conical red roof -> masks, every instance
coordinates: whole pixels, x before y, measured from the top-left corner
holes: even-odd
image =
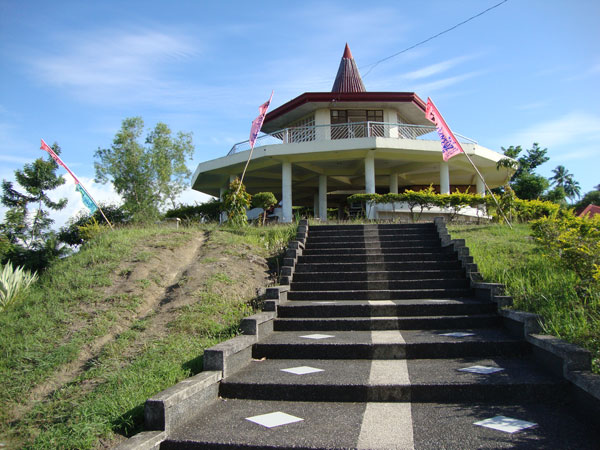
[[[346,44],[344,52],[332,89],[332,92],[341,92],[345,93],[360,92],[366,92],[366,91],[356,64],[353,58],[347,43]]]

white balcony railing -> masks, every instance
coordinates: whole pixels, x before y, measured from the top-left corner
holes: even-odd
[[[376,122],[362,122],[285,128],[269,134],[262,134],[256,139],[255,147],[269,145],[296,143],[330,140],[347,139],[355,139],[369,137],[381,137],[403,139],[439,140],[435,127],[409,124]],[[243,151],[251,149],[248,140],[233,145],[227,156]],[[455,132],[457,139],[461,142],[477,144],[477,142]]]

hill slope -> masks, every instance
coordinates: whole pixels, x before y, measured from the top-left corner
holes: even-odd
[[[144,400],[153,394],[201,370],[203,349],[236,333],[239,320],[251,312],[258,292],[273,280],[267,262],[286,244],[294,229],[288,225],[236,232],[211,226],[176,230],[161,228],[127,228],[104,234],[88,244],[77,254],[52,266],[22,302],[0,315],[0,375],[4,381],[0,389],[0,442],[12,448],[99,448],[111,446],[140,427]]]

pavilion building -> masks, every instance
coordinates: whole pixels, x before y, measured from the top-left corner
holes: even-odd
[[[292,222],[292,205],[314,207],[315,217],[327,220],[327,207],[344,207],[348,196],[355,193],[397,193],[407,189],[419,190],[433,185],[437,192],[448,193],[457,189],[485,195],[484,185],[464,155],[458,155],[446,162],[442,158],[441,145],[434,126],[425,116],[426,103],[413,92],[367,92],[347,43],[331,92],[306,92],[268,113],[262,127],[263,135],[258,137],[244,180],[248,193],[271,192],[281,201],[281,222]],[[192,188],[216,197],[221,197],[231,181],[241,175],[250,151],[249,141],[234,144],[226,156],[201,163],[193,175]],[[490,188],[505,184],[508,172],[497,170],[497,162],[505,156],[480,145],[475,141],[455,133],[463,148],[481,172]],[[383,217],[392,210],[383,205],[380,212],[374,210],[372,218]]]

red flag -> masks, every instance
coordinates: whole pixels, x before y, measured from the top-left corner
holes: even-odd
[[[252,149],[254,148],[255,142],[259,132],[262,127],[264,120],[266,114],[270,104],[273,94],[273,90],[268,101],[263,104],[259,107],[259,115],[252,123],[249,142]]]
[[[42,149],[48,152],[52,158],[56,161],[56,163],[65,168],[66,168],[66,166],[62,161],[59,156],[55,153],[51,147],[47,145],[43,139],[41,139],[41,145],[40,149]]]
[[[433,122],[436,126],[436,128],[441,140],[443,156],[444,161],[447,161],[454,156],[464,151],[448,126],[430,98],[428,98],[425,115],[427,119]]]
[[[72,176],[76,184],[79,184],[79,180],[77,178],[60,158],[52,149],[51,147],[47,145],[43,139],[41,139],[41,145],[40,149],[47,151],[50,155],[55,161],[58,164],[66,169],[68,173]]]

